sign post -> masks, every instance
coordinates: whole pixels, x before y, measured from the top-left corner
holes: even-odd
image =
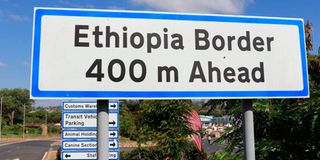
[[[255,160],[255,150],[254,131],[254,124],[253,113],[252,100],[250,99],[244,99],[243,102],[243,121],[244,137],[244,141],[245,159],[248,160]]]
[[[109,147],[103,147],[105,146],[109,146],[109,126],[105,124],[109,124],[109,101],[107,100],[97,100],[97,143],[97,156],[98,160],[104,160],[108,159],[109,155]]]

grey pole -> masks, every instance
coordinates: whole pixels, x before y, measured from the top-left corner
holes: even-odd
[[[253,113],[252,100],[250,99],[245,99],[247,100],[243,100],[243,121],[244,137],[245,160],[255,160],[255,151],[254,132],[254,128]]]
[[[46,133],[46,137],[48,137],[48,133],[49,135],[48,130],[48,114],[47,116],[48,112],[47,109],[45,109],[46,113],[45,111],[45,123],[46,127],[45,125],[46,130],[45,133]]]
[[[2,109],[3,97],[1,97],[0,110],[0,142],[2,139]]]
[[[109,101],[107,100],[97,100],[97,156],[98,160],[107,160],[109,156],[109,110],[108,105]]]
[[[24,135],[25,129],[25,104],[23,105],[24,109],[24,113],[23,120],[24,118],[23,123],[23,140],[25,137],[25,133]]]
[[[47,126],[47,109],[45,109],[46,113],[45,111],[45,123]]]

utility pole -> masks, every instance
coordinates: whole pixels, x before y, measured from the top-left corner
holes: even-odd
[[[0,142],[2,139],[2,107],[3,101],[3,97],[1,97],[0,108]]]
[[[46,110],[45,115],[45,123],[46,135],[47,138],[48,134],[48,125],[47,120],[48,122],[48,118],[47,115],[48,117],[47,112],[48,112],[46,108],[45,112]]]
[[[46,111],[45,114],[45,123],[47,127],[47,109],[44,111]]]
[[[25,113],[26,107],[25,109],[25,104],[23,104],[24,109],[24,113],[23,120],[24,118],[23,123],[23,140],[25,137]]]

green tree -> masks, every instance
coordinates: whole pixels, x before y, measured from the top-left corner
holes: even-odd
[[[31,110],[31,106],[33,105],[34,101],[30,99],[29,98],[29,90],[25,89],[4,89],[0,90],[0,97],[4,98],[3,99],[3,113],[8,119],[8,123],[11,125],[13,125],[15,120],[18,122],[22,122],[23,116],[23,107],[25,104],[26,110],[26,112]],[[14,116],[17,115],[19,116]]]
[[[150,140],[157,143],[158,147],[164,154],[164,159],[183,159],[186,157],[186,153],[190,147],[188,136],[192,134],[193,131],[188,128],[189,123],[184,116],[189,113],[193,107],[191,100],[146,100],[141,103],[141,109],[139,112],[140,117],[139,118],[140,125],[138,134],[143,135],[147,135],[147,138],[144,138],[144,140]]]
[[[61,107],[58,107],[58,109],[54,111],[48,112],[48,123],[59,123],[61,122],[61,118],[62,112]]]

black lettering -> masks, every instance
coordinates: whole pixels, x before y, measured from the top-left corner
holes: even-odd
[[[123,32],[123,48],[127,48],[127,32]],[[127,27],[125,27],[127,26],[123,27],[123,31],[127,31]]]
[[[88,30],[89,28],[89,26],[87,25],[75,25],[75,37],[74,46],[77,47],[89,47],[89,43],[87,42],[80,42],[80,38],[87,38],[88,36],[88,35],[84,33],[80,33],[80,30]]]
[[[239,82],[245,83],[246,82],[250,82],[249,74],[249,70],[245,67],[241,67],[238,69],[239,73],[238,78]],[[242,72],[244,73],[241,73]]]
[[[173,72],[174,76],[174,82],[178,82],[178,72],[177,68],[173,67],[174,66],[169,67],[165,66],[159,66],[158,69],[158,82],[162,82],[163,81],[162,78],[163,80],[162,75],[164,70],[166,74],[165,73],[166,77],[166,82],[170,82],[171,76],[171,74],[169,73]]]
[[[209,35],[207,31],[203,29],[195,29],[195,46],[196,50],[204,50],[208,49],[210,45],[209,43],[210,43],[208,39]],[[204,44],[205,45],[200,45],[200,42],[203,42]],[[200,35],[201,34],[204,36],[200,37]]]
[[[179,49],[183,50],[184,48],[183,43],[183,39],[182,35],[178,34],[174,34],[170,37],[173,39],[171,43],[171,47],[174,49]]]
[[[215,49],[219,51],[220,51],[224,48],[225,44],[224,38],[220,35],[215,35],[217,36],[214,36],[212,40],[212,44],[214,48]],[[217,40],[221,41],[220,42],[220,46],[217,45]]]
[[[264,41],[263,40],[261,37],[255,37],[253,40],[253,46],[255,50],[260,51],[260,52],[264,50],[263,45],[264,45]],[[259,47],[260,46],[262,47]]]
[[[216,72],[216,76],[217,82],[221,82],[221,72],[218,67],[212,67],[212,62],[208,62],[208,68],[209,78],[209,82],[213,82],[213,73],[211,72]]]
[[[235,36],[228,36],[228,50],[231,51],[232,49],[232,41],[235,40]]]
[[[195,61],[193,66],[189,81],[190,82],[195,82],[193,81],[197,78],[201,79],[202,82],[206,82],[206,81],[203,70],[199,61]],[[199,71],[199,74],[196,74],[197,70]]]
[[[114,40],[115,44],[115,47],[118,48],[119,48],[119,35],[115,32],[110,32],[110,26],[106,26],[106,47],[110,47],[110,41],[111,37],[114,37],[115,41]]]
[[[253,68],[252,73],[252,77],[253,81],[258,82],[256,83],[263,82],[265,81],[264,76],[264,66],[263,62],[260,62],[260,67],[257,67]],[[260,77],[258,79],[257,77],[257,73],[259,73]]]
[[[135,59],[137,60],[135,60],[131,62],[129,70],[130,76],[131,79],[136,82],[140,82],[144,80],[146,76],[146,67],[145,63],[141,60]],[[141,73],[140,77],[136,77],[134,73],[134,68],[136,64],[139,64],[141,67]]]
[[[99,30],[99,26],[96,26],[95,29],[96,30],[92,32],[94,36],[95,40],[95,46],[99,48],[103,47],[104,46],[100,43],[99,36],[103,34],[104,33]]]
[[[267,37],[267,50],[270,51],[271,51],[271,42],[274,41],[274,37]]]
[[[238,40],[238,46],[241,51],[250,51],[250,32],[248,31],[246,31],[246,36],[240,36]],[[242,42],[243,41],[245,42],[244,47]]]
[[[102,60],[100,59],[96,59],[94,62],[89,68],[86,73],[86,78],[96,78],[98,82],[101,82],[102,80],[103,77],[104,79],[104,74],[102,72]],[[96,67],[96,71],[94,74],[95,69]]]
[[[156,33],[148,33],[147,36],[147,52],[150,53],[151,53],[151,49],[156,49],[160,47],[161,43],[161,37]],[[154,39],[155,37],[155,44],[152,43],[152,39]]]
[[[232,78],[235,76],[235,72],[233,68],[229,67],[227,67],[224,71],[224,78],[226,81],[231,83],[235,81],[235,78]]]
[[[110,80],[112,80],[114,82],[119,82],[123,80],[125,75],[125,64],[119,59],[114,59],[109,63],[108,68],[108,73]],[[120,66],[120,73],[119,77],[115,77],[113,73],[113,67],[116,63],[117,64]]]
[[[142,47],[144,43],[144,39],[142,34],[138,32],[136,32],[132,34],[130,38],[130,41],[131,45],[135,48],[141,48]],[[139,41],[136,45],[135,41],[135,38],[137,37]]]
[[[165,32],[164,35],[164,49],[168,49],[168,34],[166,34],[168,30],[169,29],[165,28],[162,30]]]

